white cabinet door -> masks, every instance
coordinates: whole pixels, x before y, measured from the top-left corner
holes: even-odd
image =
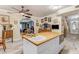
[[[58,53],[59,49],[58,51],[59,47],[59,37],[55,37],[57,38],[54,38],[51,40],[47,42],[42,44],[39,46],[38,47],[38,51],[37,49],[38,53],[39,54],[54,54]]]
[[[23,53],[26,54],[37,54],[37,47],[32,43],[25,39],[23,39]]]

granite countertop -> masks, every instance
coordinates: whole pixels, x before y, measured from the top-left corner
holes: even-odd
[[[64,33],[58,32],[40,32],[42,33],[38,33],[33,36],[28,36],[27,34],[23,35],[22,34],[22,38],[26,39],[27,40],[37,46],[38,46],[48,41],[53,39],[58,36],[62,35]]]

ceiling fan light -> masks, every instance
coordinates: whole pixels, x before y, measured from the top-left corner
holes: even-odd
[[[22,15],[26,15],[24,13],[20,13]]]

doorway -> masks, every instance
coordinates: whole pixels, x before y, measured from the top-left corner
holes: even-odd
[[[25,32],[25,30],[30,29],[31,29],[32,25],[34,28],[34,21],[30,20],[32,21],[24,22],[20,22],[20,32]]]
[[[71,16],[68,18],[69,27],[70,33],[71,34],[79,34],[79,16],[75,15]]]

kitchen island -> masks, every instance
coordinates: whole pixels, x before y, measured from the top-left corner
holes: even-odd
[[[40,32],[42,33],[38,33],[33,36],[28,36],[27,34],[23,35],[22,34],[23,42],[23,53],[28,54],[55,54],[59,53],[64,46],[63,47],[63,43],[62,45],[60,41],[64,42],[62,41],[63,40],[59,38],[63,35],[63,33],[57,32]]]

